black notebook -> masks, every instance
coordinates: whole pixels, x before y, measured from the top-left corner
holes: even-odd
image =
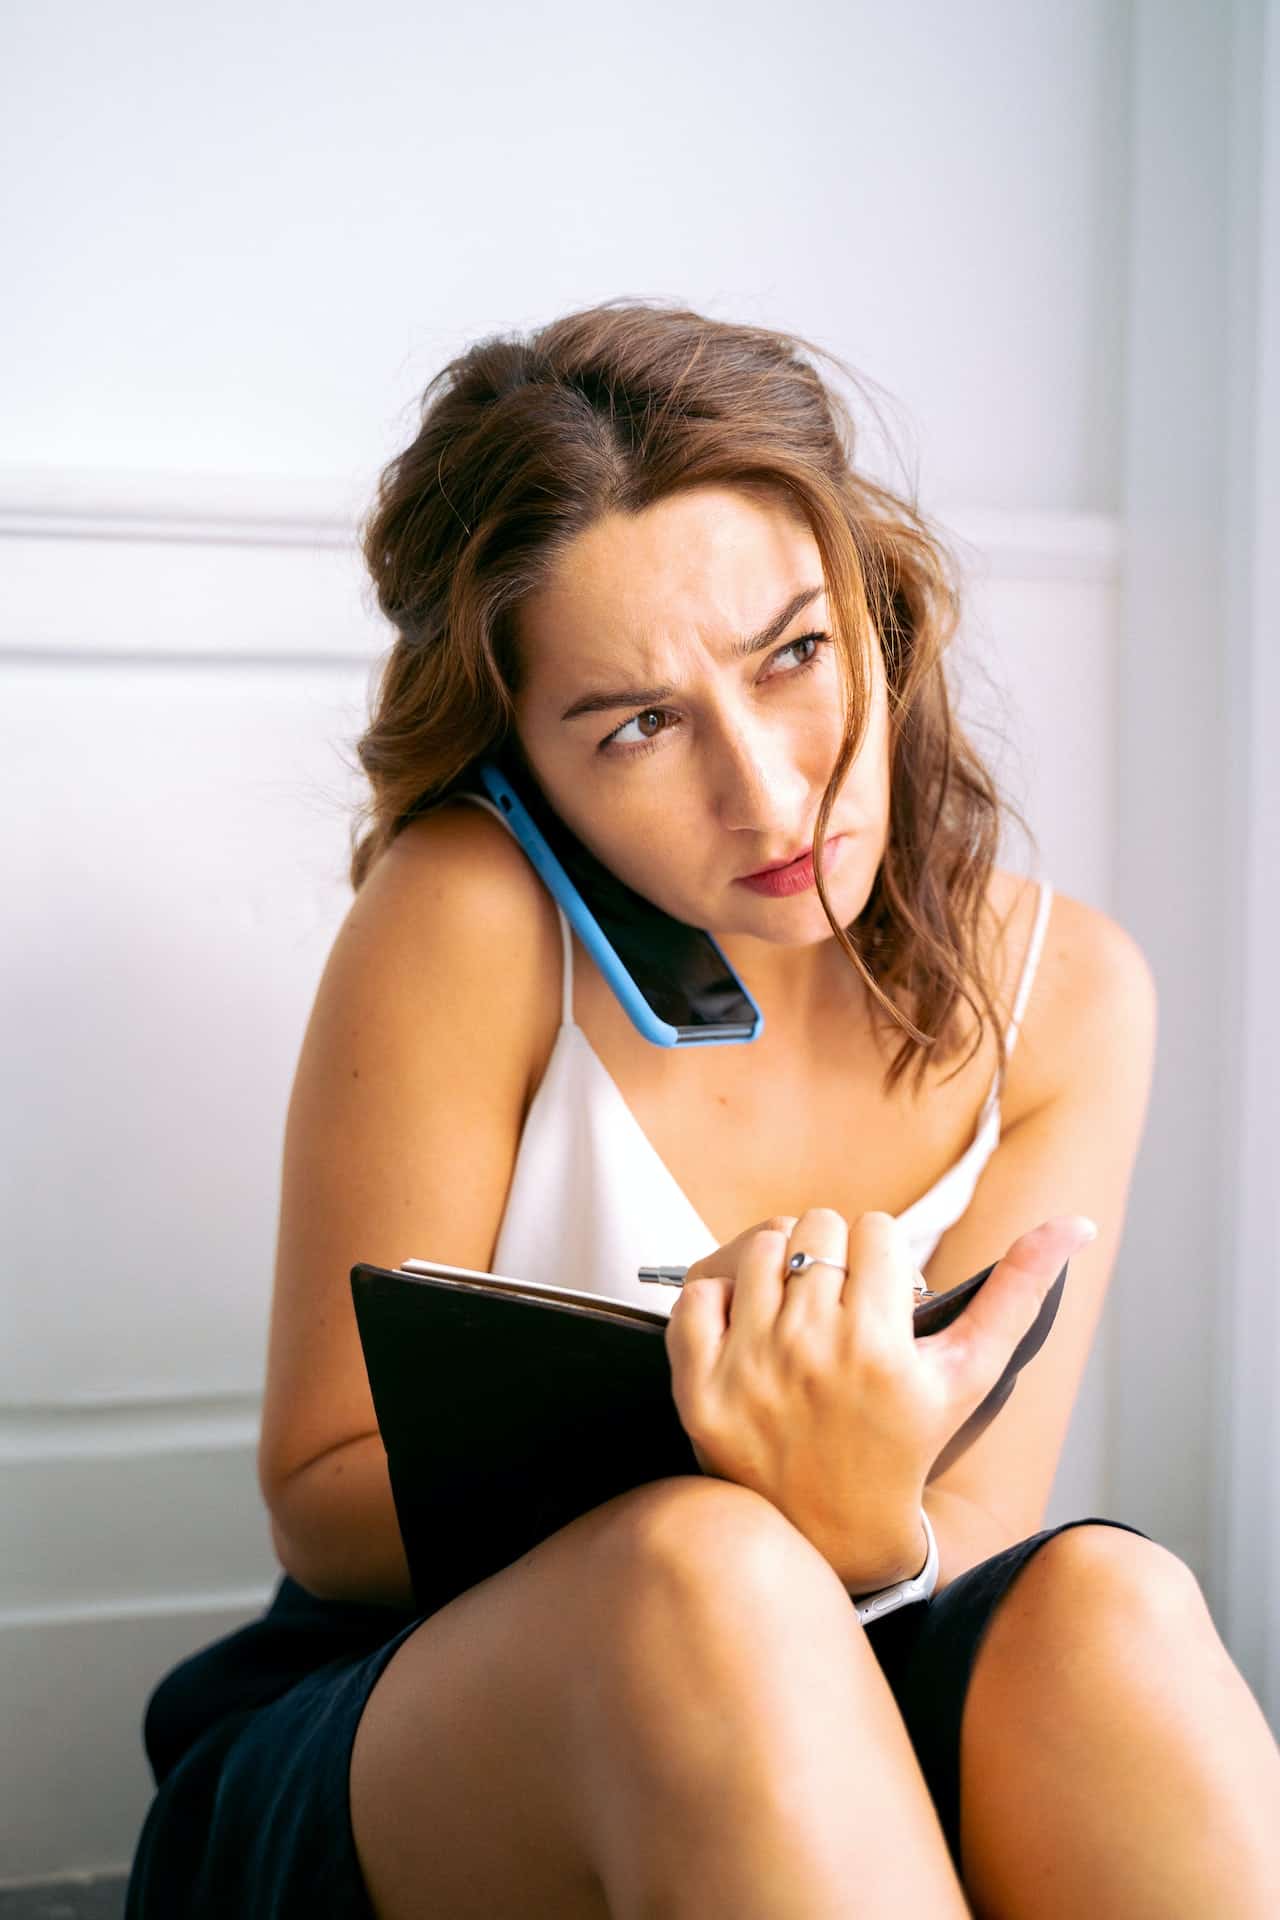
[[[417,1605],[430,1611],[502,1568],[590,1508],[650,1480],[701,1472],[674,1405],[665,1339],[667,1312],[603,1296],[408,1260],[399,1270],[357,1263],[350,1279],[359,1332]],[[939,1474],[984,1431],[1011,1394],[1018,1372],[1043,1344],[1056,1316],[1067,1273],[1065,1264],[1000,1380],[947,1444],[929,1475]],[[939,1331],[959,1314],[994,1268],[990,1268],[915,1306],[916,1337]]]

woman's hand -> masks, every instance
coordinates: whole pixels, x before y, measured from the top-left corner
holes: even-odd
[[[946,1443],[995,1385],[1066,1259],[1093,1236],[1083,1216],[1056,1217],[1018,1238],[956,1321],[940,1332],[917,1341],[913,1331],[916,1271],[904,1232],[887,1212],[864,1213],[850,1226],[835,1210],[820,1208],[758,1224],[689,1268],[666,1333],[677,1410],[704,1471],[760,1492],[823,1552],[851,1592],[865,1591],[917,1572],[922,1556],[919,1510],[928,1473]],[[828,1262],[789,1275],[786,1262],[801,1249]]]

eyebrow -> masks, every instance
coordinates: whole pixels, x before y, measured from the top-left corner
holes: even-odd
[[[629,707],[641,708],[659,704],[678,691],[673,685],[616,688],[589,693],[572,702],[561,714],[563,722],[583,715]],[[818,585],[799,590],[778,612],[763,629],[753,635],[735,640],[729,650],[729,659],[745,658],[765,649],[778,639],[802,609],[824,592],[824,586]]]

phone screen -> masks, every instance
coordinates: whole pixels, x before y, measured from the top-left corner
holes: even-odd
[[[555,813],[526,769],[508,753],[487,763],[507,783],[560,868],[562,878],[540,860],[526,827],[498,789],[487,787],[477,770],[465,784],[497,801],[512,826],[608,978],[614,972],[610,950],[658,1022],[674,1032],[665,1044],[695,1043],[700,1040],[751,1040],[762,1027],[760,1012],[710,934],[678,920],[623,883],[592,854]],[[572,911],[570,894],[576,895],[589,920]],[[657,1031],[641,1027],[648,1038],[659,1039]]]

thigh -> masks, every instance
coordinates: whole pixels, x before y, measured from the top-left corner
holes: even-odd
[[[1022,1572],[1048,1542],[1076,1527],[1111,1527],[1136,1535],[1141,1531],[1124,1523],[1091,1517],[1046,1528],[975,1565],[954,1580],[926,1606],[903,1609],[869,1628],[869,1635],[893,1691],[930,1792],[956,1870],[963,1877],[961,1835],[961,1752],[965,1710],[976,1661],[988,1631]]]
[[[1233,1670],[1194,1575],[1185,1562],[1156,1542],[1096,1526],[1082,1526],[1053,1541],[1028,1569],[997,1614],[975,1666],[962,1735],[962,1834],[967,1886],[983,1912],[1024,1911],[1029,1896],[1054,1913],[1125,1910],[1140,1880],[1145,1911],[1203,1910],[1177,1862],[1182,1834],[1211,1829],[1215,1775],[1227,1800],[1243,1806],[1258,1768],[1243,1761],[1238,1728],[1222,1744],[1236,1770],[1233,1780],[1210,1758],[1216,1730],[1231,1725]]]
[[[868,1647],[826,1563],[769,1503],[725,1482],[689,1479],[653,1483],[582,1516],[515,1564],[452,1601],[406,1638],[371,1693],[356,1734],[350,1769],[351,1816],[360,1864],[378,1920],[404,1920],[428,1910],[446,1920],[489,1920],[494,1913],[555,1916],[555,1920],[608,1920],[593,1842],[611,1816],[609,1743],[647,1715],[666,1741],[740,1682],[744,1666],[731,1656],[753,1633],[764,1663],[787,1629],[839,1633],[855,1647],[885,1712],[893,1708]],[[684,1626],[696,1655],[696,1698],[686,1713],[691,1683]],[[716,1648],[731,1647],[721,1668]]]

